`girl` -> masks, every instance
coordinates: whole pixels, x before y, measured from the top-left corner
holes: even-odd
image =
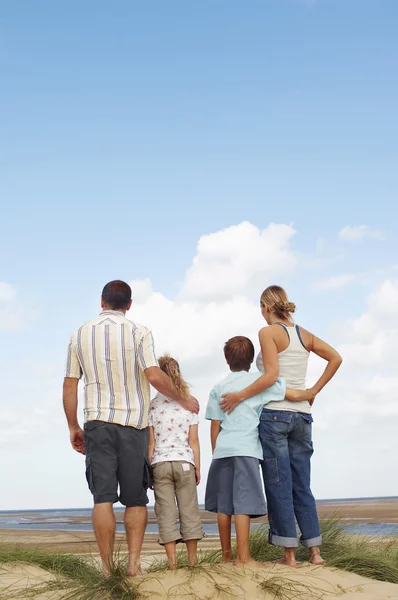
[[[267,498],[270,531],[269,540],[271,544],[284,547],[285,555],[279,562],[296,567],[295,549],[298,545],[296,530],[296,519],[301,533],[300,543],[308,548],[311,562],[319,565],[323,560],[320,554],[321,537],[315,501],[310,488],[310,460],[313,453],[311,408],[314,401],[292,402],[286,399],[281,402],[270,402],[264,409],[261,416],[259,431],[263,449],[263,478]],[[241,402],[267,389],[279,376],[285,378],[287,387],[305,391],[308,359],[311,351],[327,362],[323,374],[311,389],[315,397],[332,378],[341,364],[342,358],[335,349],[305,329],[294,324],[292,317],[296,306],[289,300],[284,288],[274,285],[263,291],[260,302],[261,312],[268,325],[259,332],[261,351],[257,360],[257,367],[264,374],[241,392],[224,394],[224,399],[220,405],[223,410],[231,411]]]
[[[200,482],[200,451],[198,433],[198,415],[188,411],[177,402],[168,398],[159,392],[150,403],[148,457],[153,467],[155,502],[155,512],[158,520],[159,534],[159,543],[165,547],[170,569],[176,569],[176,543],[181,541],[186,542],[189,564],[194,565],[197,559],[197,543],[203,536],[196,487]],[[159,366],[170,378],[182,397],[190,398],[189,387],[182,377],[178,362],[167,354],[159,359]],[[180,530],[177,525],[178,517],[176,503],[178,507]]]

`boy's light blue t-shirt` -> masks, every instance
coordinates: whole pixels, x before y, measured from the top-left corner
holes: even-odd
[[[284,378],[279,378],[277,382],[265,391],[239,404],[230,414],[224,413],[220,407],[221,395],[225,393],[241,391],[259,378],[260,373],[250,373],[246,371],[230,372],[226,378],[214,386],[210,394],[205,417],[208,420],[221,420],[221,430],[217,438],[213,459],[225,458],[235,456],[243,456],[254,457],[262,460],[263,456],[261,443],[259,437],[258,428],[261,413],[265,404],[271,401],[279,401],[285,399],[286,385]]]

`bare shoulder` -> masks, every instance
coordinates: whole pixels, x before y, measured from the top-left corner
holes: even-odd
[[[300,333],[302,341],[305,347],[308,351],[312,351],[313,347],[314,339],[315,335],[300,325],[299,328]]]
[[[266,340],[267,339],[275,339],[275,338],[279,332],[277,331],[281,328],[274,324],[275,325],[271,325],[263,327],[259,332],[259,336],[260,340],[262,339]]]

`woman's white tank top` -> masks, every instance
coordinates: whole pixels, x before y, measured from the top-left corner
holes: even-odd
[[[289,344],[287,348],[278,354],[279,372],[279,376],[285,378],[287,387],[302,390],[306,389],[306,378],[309,354],[302,341],[299,326],[289,326],[279,323],[277,324],[284,328],[289,338]],[[295,402],[285,400],[281,401],[269,403],[263,408],[273,410],[285,410],[297,412],[311,413],[311,407],[307,401]],[[257,358],[256,364],[259,371],[264,374],[263,361],[261,351]]]

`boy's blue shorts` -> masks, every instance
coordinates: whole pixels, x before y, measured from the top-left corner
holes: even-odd
[[[238,456],[218,459],[214,459],[211,464],[208,476],[205,499],[205,510],[230,515],[242,514],[253,518],[265,515],[267,511],[260,472],[260,462],[257,458],[251,457]]]

